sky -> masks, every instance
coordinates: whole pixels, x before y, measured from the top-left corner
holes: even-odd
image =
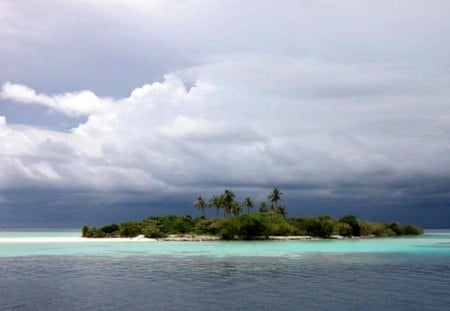
[[[0,227],[77,227],[165,214],[199,214],[192,203],[198,195],[208,198],[230,188],[240,201],[249,195],[258,205],[275,186],[283,191],[282,200],[290,216],[309,216],[327,214],[337,217],[352,213],[362,219],[419,224],[425,228],[450,226],[450,2],[444,0],[352,1],[296,1],[103,0],[0,0]]]

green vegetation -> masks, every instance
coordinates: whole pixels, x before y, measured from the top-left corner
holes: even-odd
[[[200,196],[198,196],[194,204],[194,206],[200,210],[201,210],[202,214],[203,216],[204,214],[204,209],[205,209],[207,205],[204,199]]]
[[[164,238],[170,235],[209,235],[218,236],[223,239],[265,239],[271,236],[308,236],[324,238],[329,238],[336,234],[346,237],[375,236],[381,237],[422,234],[424,230],[412,225],[401,225],[397,223],[376,223],[361,221],[350,215],[337,220],[327,216],[322,216],[307,218],[287,218],[275,213],[257,212],[243,215],[221,218],[208,218],[201,216],[194,218],[190,216],[171,216],[151,217],[137,221],[129,221],[119,224],[112,224],[98,228],[84,226],[82,230],[83,237],[101,238],[106,237],[135,237],[139,235],[143,235],[148,238]],[[347,217],[355,221],[349,224]]]
[[[203,215],[195,218],[188,216],[169,216],[151,217],[136,221],[129,221],[118,224],[113,223],[99,228],[84,226],[82,230],[82,236],[94,238],[113,237],[135,237],[139,235],[143,235],[148,238],[164,238],[170,235],[206,235],[217,236],[223,239],[266,239],[270,236],[309,236],[323,238],[330,238],[335,235],[346,237],[353,237],[368,236],[385,237],[407,235],[416,235],[424,232],[421,228],[409,224],[403,225],[395,222],[389,223],[377,223],[358,220],[354,215],[348,215],[336,220],[329,216],[321,216],[306,218],[287,218],[285,207],[279,204],[282,193],[276,188],[269,194],[268,198],[272,204],[262,202],[259,212],[249,213],[254,204],[251,198],[246,197],[242,204],[247,210],[246,214],[240,215],[243,208],[235,199],[234,193],[226,189],[222,195],[211,197],[207,206],[205,198],[198,196],[193,205],[200,210]],[[208,206],[216,210],[217,217],[222,209],[224,217],[208,218],[204,216],[204,209]]]

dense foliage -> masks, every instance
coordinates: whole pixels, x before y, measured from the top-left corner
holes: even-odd
[[[329,216],[322,216],[307,218],[288,218],[276,213],[257,212],[243,215],[220,218],[207,218],[203,216],[194,218],[190,216],[171,216],[151,217],[137,221],[129,221],[118,224],[112,224],[98,228],[84,226],[82,230],[83,237],[92,237],[96,238],[107,237],[134,237],[141,235],[150,238],[163,238],[169,235],[210,235],[219,236],[223,239],[264,239],[270,236],[293,236],[306,235],[315,237],[328,238],[334,235],[349,237],[370,236],[383,236],[381,237],[422,234],[422,229],[412,225],[403,225],[396,223],[377,223],[361,221],[354,216],[350,215],[335,220]]]
[[[249,213],[254,204],[250,197],[246,197],[241,205],[235,198],[235,194],[230,190],[226,189],[222,195],[214,195],[209,201],[198,195],[194,202],[194,207],[201,211],[202,216],[195,218],[188,216],[173,216],[151,217],[138,221],[130,221],[119,224],[110,224],[100,228],[83,226],[81,236],[98,238],[105,237],[135,237],[139,235],[143,235],[148,238],[162,238],[172,235],[208,235],[219,236],[223,239],[264,239],[270,236],[308,236],[324,238],[329,238],[333,235],[347,237],[372,236],[384,236],[414,235],[423,233],[422,229],[412,225],[401,225],[395,222],[386,224],[361,221],[351,214],[337,220],[327,216],[322,216],[307,218],[287,218],[286,208],[280,203],[282,192],[275,187],[266,198],[271,202],[261,202],[258,213]],[[216,209],[217,218],[208,218],[204,217],[206,207]],[[241,215],[243,208],[247,209],[247,214]],[[221,210],[224,218],[218,218]]]

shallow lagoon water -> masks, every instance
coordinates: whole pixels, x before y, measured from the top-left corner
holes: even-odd
[[[135,255],[150,256],[154,255],[189,256],[201,255],[214,257],[245,256],[296,258],[300,255],[314,253],[403,253],[450,256],[450,231],[443,230],[439,231],[429,231],[424,235],[413,237],[387,238],[374,238],[335,240],[287,241],[211,241],[197,242],[135,241],[131,240],[118,242],[99,239],[88,239],[89,243],[85,239],[81,239],[79,230],[65,231],[0,231],[0,257],[6,257],[50,255],[69,255],[124,256]]]
[[[96,241],[87,243],[78,241],[79,231],[51,232],[0,232],[0,310],[75,310],[86,309],[109,310],[339,310],[347,309],[358,310],[447,310],[450,303],[450,231],[429,231],[420,237],[315,241],[150,242],[114,242]],[[53,238],[53,242],[27,243],[23,239],[40,236]],[[75,238],[69,242],[57,238]],[[15,238],[20,238],[20,243],[10,242]]]

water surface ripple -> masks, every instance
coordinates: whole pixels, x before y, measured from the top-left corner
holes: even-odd
[[[450,305],[450,234],[430,234],[415,238],[347,241],[287,242],[219,242],[111,243],[82,243],[0,244],[0,310],[235,310],[447,310]]]

